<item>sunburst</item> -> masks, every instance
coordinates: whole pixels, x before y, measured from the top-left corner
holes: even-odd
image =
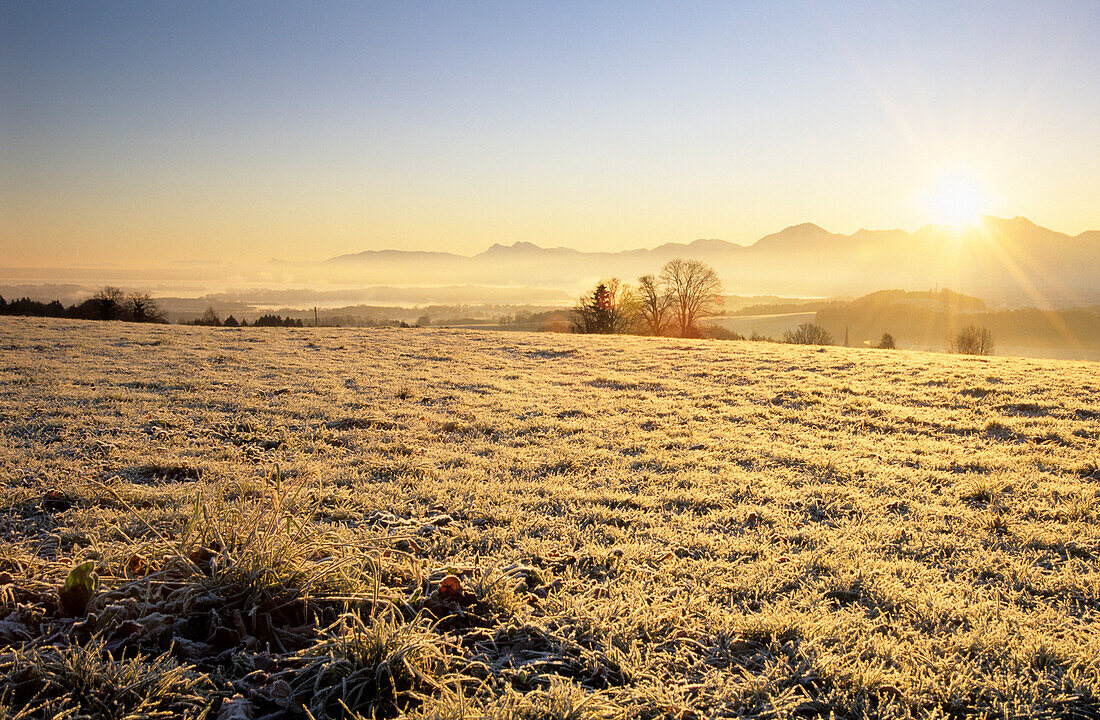
[[[979,224],[981,215],[991,201],[980,183],[969,173],[958,171],[943,175],[924,197],[924,204],[932,222],[951,226],[958,229]]]

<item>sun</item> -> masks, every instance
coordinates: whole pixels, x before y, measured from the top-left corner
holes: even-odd
[[[924,198],[924,204],[932,222],[959,228],[978,224],[989,200],[980,183],[970,174],[963,172],[944,174]]]

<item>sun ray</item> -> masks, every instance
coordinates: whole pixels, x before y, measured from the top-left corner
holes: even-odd
[[[1083,350],[1081,342],[1055,310],[1053,305],[1040,289],[1036,281],[1040,280],[1049,287],[1058,287],[1061,283],[1039,264],[1030,261],[1027,253],[1020,248],[1013,247],[1004,233],[992,231],[989,227],[982,225],[975,230],[992,251],[994,257],[1035,305],[1044,315],[1054,328],[1070,346],[1079,351]]]

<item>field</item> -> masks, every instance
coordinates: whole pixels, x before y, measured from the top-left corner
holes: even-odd
[[[1100,365],[1085,363],[733,342],[421,329],[217,329],[0,317],[0,717],[345,717],[530,719],[790,717],[1100,717]]]

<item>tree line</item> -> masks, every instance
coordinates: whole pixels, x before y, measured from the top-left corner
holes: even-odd
[[[721,302],[722,284],[715,270],[702,261],[676,258],[665,264],[659,275],[646,274],[638,278],[637,285],[633,286],[614,277],[602,280],[588,293],[580,297],[570,314],[570,329],[577,333],[618,334],[635,334],[689,338],[711,337],[719,339],[740,340],[745,337],[719,326],[702,326],[700,321],[718,314]],[[830,345],[834,342],[829,332],[811,323],[806,323],[784,334],[783,343]],[[755,334],[750,340],[776,341]]]
[[[570,313],[570,330],[577,333],[612,334],[635,334],[689,338],[712,337],[720,339],[739,340],[745,338],[725,328],[699,325],[701,321],[717,314],[721,302],[722,284],[715,270],[702,261],[677,258],[665,263],[659,275],[647,274],[639,277],[635,287],[615,277],[602,280],[588,293],[580,297]],[[833,345],[832,336],[822,328],[812,323],[805,324],[785,333],[782,342],[796,344]],[[754,334],[752,340],[776,341]],[[892,338],[884,335],[884,342],[894,343]]]
[[[722,284],[714,268],[700,261],[676,258],[665,264],[659,275],[646,274],[638,278],[637,287],[613,277],[600,281],[592,291],[582,296],[571,311],[570,322],[571,331],[579,333],[669,335],[688,338],[702,337],[704,333],[699,321],[716,314],[721,301]]]
[[[721,300],[722,284],[715,270],[701,261],[678,258],[667,262],[658,276],[649,274],[639,277],[635,286],[613,277],[602,280],[589,292],[579,298],[570,313],[570,330],[576,333],[666,335],[687,338],[712,337],[735,340],[745,338],[727,329],[715,326],[702,327],[699,321],[717,314]],[[949,338],[949,352],[979,355],[992,355],[994,345],[992,333],[986,328],[970,324]],[[783,333],[782,343],[807,345],[834,345],[834,337],[823,325],[807,322]],[[890,333],[884,332],[874,348],[895,350],[897,341]],[[775,342],[774,338],[764,337],[754,333],[750,339]]]
[[[87,299],[67,306],[57,299],[47,302],[38,301],[25,297],[10,301],[0,295],[0,315],[60,318],[90,320],[106,320],[165,324],[169,322],[164,312],[147,292],[126,292],[114,286],[106,286]],[[179,322],[186,325],[216,327],[282,327],[301,328],[307,325],[303,319],[271,313],[261,315],[250,323],[244,318],[238,320],[231,314],[222,319],[211,305],[196,319]],[[327,318],[324,324],[328,326],[338,326],[342,324],[373,327],[377,326],[410,328],[414,326],[402,320],[376,320],[347,316],[340,318]]]
[[[222,320],[211,305],[198,319],[192,321],[186,324],[198,326],[221,327],[248,327],[249,323],[245,319],[237,320],[232,314]],[[253,320],[252,327],[305,327],[303,320],[274,314],[265,314]]]
[[[723,285],[714,269],[701,261],[676,258],[665,264],[659,275],[647,274],[639,277],[635,287],[614,277],[602,280],[588,293],[580,297],[569,314],[569,329],[576,333],[636,334],[690,338],[709,337],[734,340],[745,338],[725,328],[700,325],[701,320],[718,314]],[[66,307],[57,299],[47,303],[23,297],[9,302],[0,295],[0,314],[95,320],[111,320],[150,323],[168,323],[166,316],[147,292],[125,292],[118,287],[106,286],[85,300]],[[835,308],[823,308],[817,312],[817,323],[806,323],[784,333],[782,342],[809,345],[833,345],[833,335],[821,325],[839,324]],[[949,352],[982,355],[993,354],[993,334],[986,328],[971,324],[950,335],[948,347]],[[248,327],[249,323],[230,315],[222,320],[211,306],[198,318],[185,324],[218,327]],[[304,327],[304,320],[265,313],[250,324],[255,327]],[[1018,326],[1022,317],[1038,325],[1032,315],[1042,315],[1046,326],[1052,323],[1040,310],[1024,310],[1007,313]],[[875,348],[893,349],[897,346],[892,335],[884,333]],[[1096,314],[1085,311],[1062,313],[1065,321],[1085,314],[1092,321]],[[928,310],[906,307],[906,313],[929,314]],[[405,322],[392,321],[378,324],[411,327]],[[846,331],[849,321],[858,326],[859,318],[844,318]],[[755,334],[749,339],[775,341]],[[429,324],[429,318],[422,316],[423,325]]]
[[[94,320],[112,320],[151,323],[167,323],[163,313],[148,293],[138,292],[127,293],[118,287],[106,286],[86,300],[66,307],[57,299],[47,303],[32,300],[26,297],[8,302],[0,295],[0,315],[16,315]]]

